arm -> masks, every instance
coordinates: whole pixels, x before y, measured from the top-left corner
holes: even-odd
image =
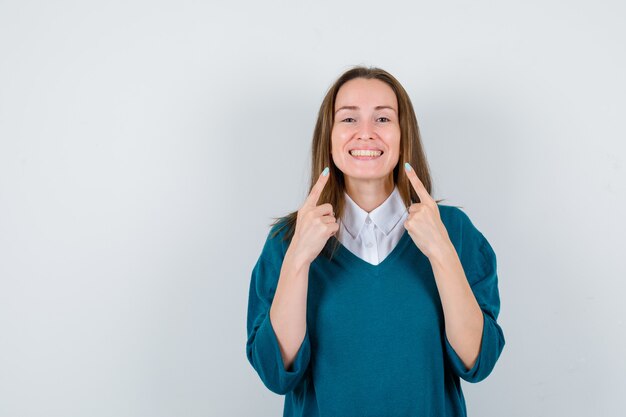
[[[310,344],[305,324],[302,320],[306,310],[306,294],[308,279],[308,267],[295,268],[293,258],[286,254],[281,266],[277,255],[273,251],[266,255],[264,250],[253,269],[248,302],[248,337],[246,348],[248,360],[259,375],[265,386],[272,391],[281,395],[293,390],[303,377],[310,361]],[[305,300],[302,304],[302,296]]]
[[[332,206],[328,203],[317,205],[321,193],[328,180],[328,168],[325,168],[312,188],[302,207],[298,210],[294,234],[286,251],[282,247],[280,234],[274,240],[268,239],[253,273],[249,296],[247,353],[249,360],[267,387],[274,392],[282,394],[289,392],[299,383],[308,367],[311,354],[306,322],[309,267],[323,248],[330,236],[336,232],[338,228]]]
[[[443,309],[445,322],[445,331],[447,339],[467,369],[471,369],[475,364],[479,354],[483,330],[483,314],[469,284],[459,258],[453,245],[450,243],[434,256],[430,260]]]
[[[449,362],[457,375],[469,382],[478,382],[486,378],[492,371],[504,347],[505,341],[502,330],[497,321],[500,308],[496,255],[488,241],[473,225],[467,216],[461,212],[462,227],[461,238],[458,244],[458,257],[448,251],[448,256],[441,256],[432,263],[439,289],[445,316],[445,348]]]
[[[285,370],[289,370],[306,335],[306,321],[308,278],[310,263],[297,259],[297,255],[288,250],[283,263],[275,295],[270,310],[270,319],[279,344]]]
[[[457,207],[450,213],[455,215],[446,227],[442,221],[439,207],[407,162],[404,169],[421,202],[411,204],[405,226],[418,248],[427,256],[430,261],[444,312],[445,328],[444,336],[446,353],[453,371],[460,377],[469,382],[477,382],[487,377],[495,365],[505,343],[502,331],[496,320],[500,305],[497,283],[496,260],[495,253],[485,238],[472,223],[467,215]],[[448,226],[455,229],[453,234],[456,244],[450,240]]]

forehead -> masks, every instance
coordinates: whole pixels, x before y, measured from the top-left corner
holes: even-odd
[[[395,94],[391,87],[386,83],[377,79],[372,79],[356,78],[345,83],[340,87],[335,100],[335,109],[345,106],[373,107],[386,105],[397,109],[397,99]]]

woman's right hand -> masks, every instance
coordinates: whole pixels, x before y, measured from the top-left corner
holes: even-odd
[[[328,203],[316,206],[322,191],[328,180],[329,176],[322,173],[313,187],[310,193],[297,213],[297,218],[295,230],[293,238],[288,250],[292,251],[294,256],[310,264],[319,254],[325,245],[328,239],[338,231],[339,226],[335,219],[332,205]]]

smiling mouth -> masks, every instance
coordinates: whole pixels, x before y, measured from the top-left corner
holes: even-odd
[[[366,160],[375,159],[381,156],[384,152],[379,150],[353,150],[349,151],[350,155],[356,159],[361,160]]]

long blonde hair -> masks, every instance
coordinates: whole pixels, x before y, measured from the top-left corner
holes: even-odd
[[[342,85],[349,81],[357,78],[376,79],[384,82],[391,87],[395,94],[398,102],[398,112],[401,135],[399,161],[393,171],[393,179],[407,208],[414,202],[419,202],[419,198],[412,187],[404,170],[404,163],[409,162],[426,189],[431,195],[432,187],[430,172],[422,144],[417,121],[411,100],[402,85],[389,73],[379,68],[371,67],[356,66],[345,72],[335,81],[326,94],[320,107],[312,139],[311,158],[311,172],[309,192],[315,184],[323,169],[328,166],[330,170],[330,177],[320,196],[318,204],[330,203],[333,207],[336,219],[341,219],[344,212],[345,196],[345,184],[343,174],[335,165],[331,156],[331,134],[334,122],[334,114],[335,100],[338,92]],[[270,226],[277,226],[273,237],[286,227],[283,239],[288,240],[292,238],[295,230],[298,212],[294,211],[284,216],[276,218]],[[330,238],[322,252],[326,256],[331,258],[339,244],[339,240]]]

